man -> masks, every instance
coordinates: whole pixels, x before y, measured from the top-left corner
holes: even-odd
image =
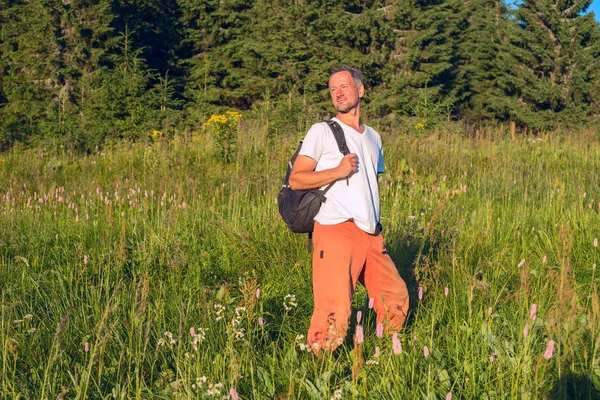
[[[351,312],[352,296],[358,280],[364,284],[374,303],[378,323],[387,323],[388,332],[393,333],[401,329],[408,309],[409,299],[407,288],[385,248],[380,230],[380,203],[377,176],[384,171],[381,137],[377,132],[360,120],[360,100],[364,95],[363,76],[357,69],[344,65],[333,69],[329,78],[329,88],[332,101],[338,112],[335,119],[343,129],[350,154],[343,156],[339,150],[333,134],[326,123],[314,124],[306,135],[290,176],[289,183],[292,189],[311,189],[325,186],[331,182],[337,181],[326,194],[327,199],[315,218],[313,264],[313,286],[315,306],[308,334],[308,342],[316,354],[322,349],[332,351],[344,341]]]

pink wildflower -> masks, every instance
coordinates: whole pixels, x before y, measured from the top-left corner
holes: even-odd
[[[444,295],[447,297],[449,293],[449,291],[448,287],[445,287],[444,291]]]
[[[369,300],[368,307],[370,309],[372,309],[374,305],[374,298],[371,297]]]
[[[79,217],[77,214],[75,220],[77,222],[79,222]]]
[[[190,329],[190,333],[191,337],[195,337],[196,335],[194,327],[191,327]]]
[[[83,262],[85,266],[86,265],[88,264],[88,256],[86,255],[85,254]]]
[[[488,315],[492,316],[490,315],[494,312],[493,311],[492,307],[489,307],[487,311],[488,313]]]
[[[376,345],[374,356],[373,354],[373,358],[378,358],[380,354],[380,348],[377,346]]]
[[[357,344],[362,344],[364,341],[364,333],[363,328],[361,325],[357,325],[356,327],[355,338]]]
[[[384,327],[382,323],[378,323],[376,327],[376,335],[378,338],[382,338],[383,336]]]
[[[400,340],[399,341],[397,333],[394,333],[392,338],[393,342],[393,353],[397,355],[401,353],[402,352],[402,348]]]
[[[264,321],[262,317],[260,317],[259,316],[258,321],[259,326],[263,326],[264,325]]]
[[[524,258],[519,262],[518,267],[522,267],[525,263],[525,259]]]
[[[523,331],[523,336],[526,337],[528,336],[529,330],[529,325],[530,324],[526,323]]]
[[[545,255],[544,254],[542,261],[543,264],[546,264],[547,260],[547,256]]]
[[[362,311],[358,311],[356,317],[357,323],[361,323],[360,322],[362,318]]]
[[[531,306],[530,311],[530,319],[533,321],[535,321],[537,314],[537,306],[534,302]]]
[[[89,345],[87,341],[85,344],[84,342],[84,350],[86,353],[89,352]]]
[[[232,400],[239,400],[239,396],[237,392],[234,388],[230,388],[229,392]]]
[[[547,360],[549,360],[553,355],[554,346],[555,342],[552,340],[551,339],[548,343],[547,348],[544,354],[544,358]]]
[[[424,346],[424,357],[427,358],[428,358],[430,354],[429,355],[429,351],[428,346]]]
[[[260,296],[261,292],[260,288],[257,288],[256,290],[255,297],[258,299]]]
[[[421,286],[419,286],[418,291],[418,300],[421,301],[423,297],[423,290]]]
[[[450,392],[449,391],[445,397],[445,400],[451,400],[452,398],[452,393]]]
[[[489,361],[492,363],[493,363],[496,357],[496,353],[491,353],[489,357]]]

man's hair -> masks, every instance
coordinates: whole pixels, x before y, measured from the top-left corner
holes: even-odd
[[[331,74],[330,72],[329,80],[335,74],[339,72],[345,71],[350,73],[356,86],[363,85],[363,81],[364,79],[362,73],[357,69],[344,64],[341,65],[337,66],[336,66],[331,69]]]

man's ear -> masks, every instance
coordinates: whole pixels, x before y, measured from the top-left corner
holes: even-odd
[[[358,94],[359,98],[361,98],[362,99],[364,95],[364,85],[360,84],[362,85],[359,85],[358,90]]]

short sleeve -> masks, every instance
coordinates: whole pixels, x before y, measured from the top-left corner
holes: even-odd
[[[380,174],[385,172],[384,161],[383,149],[381,145],[381,143],[379,147],[379,152],[377,168],[377,173]]]
[[[323,154],[325,142],[325,132],[324,127],[322,123],[318,123],[313,125],[309,130],[303,140],[303,143],[299,155],[307,156],[313,159],[318,162]]]

